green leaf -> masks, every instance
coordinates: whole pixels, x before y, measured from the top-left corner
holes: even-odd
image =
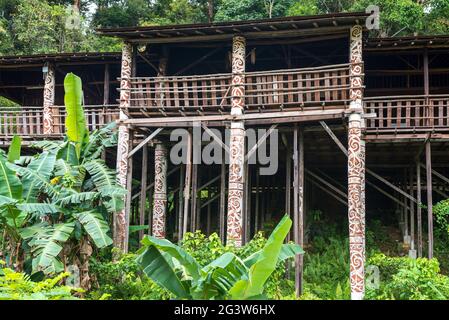
[[[59,150],[58,153],[57,158],[63,160],[68,164],[75,166],[79,164],[79,160],[77,154],[76,144],[70,141],[66,141]]]
[[[22,204],[17,204],[17,208],[25,212],[30,213],[38,213],[42,215],[52,214],[57,213],[60,211],[58,207],[53,204],[47,203],[20,203]]]
[[[140,231],[144,231],[149,229],[149,226],[147,225],[130,225],[129,228],[129,234],[135,233]]]
[[[166,239],[159,239],[152,236],[145,236],[141,242],[144,247],[154,246],[155,247],[162,252],[167,254],[181,263],[188,273],[194,280],[198,280],[200,277],[200,270],[201,268],[197,261],[189,254],[185,250]]]
[[[17,177],[15,172],[9,168],[5,158],[0,155],[0,195],[14,199],[18,200],[22,198],[22,184],[19,178]]]
[[[78,213],[73,216],[78,220],[92,239],[98,248],[102,248],[111,245],[113,241],[107,234],[109,230],[108,223],[104,219],[100,213],[93,211],[85,211],[87,212]]]
[[[172,293],[179,298],[184,299],[191,298],[187,289],[186,289],[174,270],[164,257],[162,253],[153,245],[148,245],[142,253],[138,256],[137,261],[142,267],[146,275],[158,284]]]
[[[76,145],[76,152],[79,159],[80,156],[81,146],[87,135],[86,122],[82,106],[83,92],[81,79],[73,73],[70,73],[65,76],[64,83],[65,94],[64,99],[66,110],[66,118],[65,123],[68,140],[74,142]]]
[[[230,289],[229,293],[233,299],[248,299],[252,297],[261,295],[263,293],[264,285],[268,278],[275,269],[279,258],[283,242],[289,231],[293,221],[286,214],[271,234],[264,247],[261,251],[256,262],[251,267],[249,271],[248,279],[243,279],[239,281]]]
[[[56,150],[50,151],[45,151],[41,153],[38,157],[31,161],[29,165],[24,168],[18,167],[19,172],[22,176],[24,195],[25,202],[29,202],[36,201],[36,197],[38,193],[41,188],[46,187],[51,191],[55,191],[49,180],[54,169],[55,164],[56,160]]]
[[[8,152],[8,161],[14,163],[14,161],[18,160],[20,159],[21,145],[21,137],[16,135],[15,134],[12,140]]]
[[[279,255],[278,262],[281,262],[286,260],[287,259],[292,258],[297,254],[302,254],[305,252],[304,251],[299,245],[290,243],[288,244],[283,244]],[[245,265],[249,268],[250,267],[257,261],[262,250],[260,250],[252,254],[244,260]]]
[[[29,242],[33,256],[33,272],[42,271],[47,274],[63,271],[60,269],[63,267],[61,262],[57,257],[62,249],[62,244],[66,242],[74,230],[74,223],[63,223],[52,226],[47,226],[39,231],[35,231],[34,235]]]

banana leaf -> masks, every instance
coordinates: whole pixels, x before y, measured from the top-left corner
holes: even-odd
[[[21,137],[16,135],[14,135],[8,150],[8,161],[14,163],[14,161],[18,160],[20,159],[21,147]]]
[[[67,116],[65,121],[67,140],[74,142],[77,156],[78,160],[79,159],[83,142],[88,138],[88,131],[86,128],[86,122],[83,108],[82,107],[83,92],[81,79],[73,73],[70,73],[65,76],[64,83],[65,94],[64,99]]]
[[[3,196],[18,200],[22,198],[22,184],[19,178],[17,177],[15,172],[11,169],[10,169],[6,160],[3,156],[0,155],[0,195]]]
[[[143,268],[143,270],[148,277],[172,293],[177,297],[183,299],[188,299],[190,296],[188,289],[178,277],[175,271],[156,247],[152,245],[148,245],[143,252],[138,256],[137,261]]]
[[[290,229],[292,221],[286,214],[273,231],[259,255],[256,262],[252,265],[249,271],[248,279],[244,279],[240,280],[230,289],[229,293],[233,299],[250,299],[253,297],[260,296],[263,292],[264,286],[268,278],[275,269],[278,261],[283,243]]]

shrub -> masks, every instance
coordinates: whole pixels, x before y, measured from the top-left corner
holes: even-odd
[[[70,275],[67,273],[62,273],[55,277],[38,282],[34,282],[30,280],[29,276],[23,273],[19,273],[9,268],[2,268],[0,271],[0,300],[70,300],[77,299],[74,294],[83,292],[82,290],[73,288],[68,286],[60,285],[63,279]],[[1,260],[0,264],[5,264]]]
[[[430,259],[423,258],[413,259],[406,257],[389,257],[382,254],[377,254],[369,259],[368,264],[378,266],[380,274],[380,285],[378,289],[371,288],[367,288],[366,299],[389,299],[412,300],[432,300],[449,299],[449,277],[440,274],[439,263],[437,259]]]
[[[170,298],[170,294],[158,286],[142,272],[140,266],[136,263],[136,254],[126,254],[119,257],[118,261],[110,261],[100,262],[93,260],[91,262],[91,273],[93,277],[93,290],[88,293],[88,298],[95,300],[101,299],[122,300],[165,300]]]

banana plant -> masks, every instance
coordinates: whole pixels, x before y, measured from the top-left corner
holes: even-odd
[[[33,272],[42,271],[47,274],[60,272],[65,268],[60,258],[64,246],[70,241],[79,241],[87,235],[95,246],[100,249],[113,244],[109,234],[108,215],[123,208],[123,195],[127,191],[117,185],[114,172],[99,158],[105,148],[116,144],[116,136],[114,132],[115,122],[89,134],[85,122],[81,104],[82,98],[81,79],[73,74],[68,74],[64,82],[66,93],[65,99],[67,115],[66,122],[66,136],[63,142],[43,141],[32,146],[43,150],[34,156],[20,156],[20,138],[15,136],[7,155],[0,152],[0,223],[11,239],[10,252],[24,242],[31,256]],[[17,257],[22,256],[17,250],[12,254]]]
[[[263,292],[267,280],[275,269],[278,263],[299,254],[305,253],[301,247],[295,244],[283,244],[292,224],[291,219],[286,215],[282,219],[271,234],[264,247],[247,258],[243,260],[233,253],[227,252],[206,266],[202,266],[190,255],[180,247],[165,239],[158,239],[149,235],[142,239],[142,244],[137,261],[142,267],[145,274],[162,287],[166,289],[179,299],[253,299],[264,298]]]

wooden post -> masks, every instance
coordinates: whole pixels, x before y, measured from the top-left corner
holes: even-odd
[[[245,183],[244,178],[245,132],[244,123],[241,121],[231,121],[229,179],[228,203],[227,226],[227,243],[233,242],[239,248],[242,244],[243,193]],[[242,115],[244,108],[245,87],[244,89],[245,79],[244,75],[245,69],[245,62],[246,42],[244,37],[234,35],[232,47],[232,72],[231,115]]]
[[[198,164],[193,163],[192,166],[192,184],[191,205],[191,231],[194,232],[196,231],[198,223],[197,218],[198,220],[198,189]]]
[[[226,196],[226,170],[225,161],[226,157],[223,153],[221,166],[220,193],[220,199],[219,220],[219,228],[220,238],[222,242],[223,244],[225,240],[225,218]]]
[[[407,200],[408,198],[404,196],[403,199],[403,203],[404,203],[403,208],[403,212],[404,232],[404,240],[407,240],[408,242],[409,232],[409,223],[408,225],[409,220],[408,218],[409,210],[407,209],[407,205],[408,201]],[[404,169],[403,178],[403,191],[407,192],[407,169]]]
[[[428,139],[425,146],[426,156],[426,180],[427,184],[426,188],[427,194],[427,202],[428,224],[428,258],[431,259],[433,258],[433,210],[432,187],[432,175],[431,152],[431,143]]]
[[[207,189],[207,202],[206,221],[206,234],[209,235],[210,235],[211,231],[211,205],[210,201],[211,197],[211,186],[209,185]],[[208,181],[210,181],[212,177],[211,170],[210,166],[209,168],[208,166]]]
[[[421,197],[421,168],[419,160],[416,165],[417,185],[417,221],[418,251],[418,257],[422,257],[423,242],[422,239],[422,218]]]
[[[165,238],[166,234],[167,196],[167,150],[162,143],[157,143],[155,149],[155,166],[154,177],[155,181],[154,186],[154,198],[153,211],[152,232],[154,237],[161,238]]]
[[[54,105],[55,101],[55,66],[50,63],[46,63],[47,71],[45,74],[45,79],[43,97],[43,134],[52,134],[54,131],[54,119],[52,109]]]
[[[183,230],[183,237],[188,231],[189,217],[188,212],[189,214],[189,208],[190,190],[191,186],[192,164],[192,151],[193,147],[192,142],[192,133],[193,132],[189,131],[187,142],[187,152],[186,167],[186,171],[184,189],[184,195]]]
[[[184,202],[183,195],[183,186],[185,179],[185,168],[181,162],[180,167],[179,185],[178,198],[178,243],[182,243],[181,242],[183,238],[183,200]]]
[[[350,98],[351,100],[349,110],[351,112],[349,116],[348,135],[348,209],[349,231],[350,259],[350,268],[351,300],[363,300],[365,288],[364,279],[364,254],[365,238],[363,209],[362,203],[362,176],[361,169],[363,165],[361,141],[362,139],[361,129],[362,125],[362,116],[363,111],[362,102],[363,95],[362,90],[363,86],[362,73],[363,68],[362,51],[362,26],[356,25],[351,28],[350,35],[350,60],[351,64],[350,73]]]
[[[409,199],[410,217],[410,228],[411,246],[411,250],[415,250],[415,219],[414,202],[410,200]],[[414,179],[413,168],[410,168],[409,179],[409,191],[411,196],[413,197],[414,195]]]
[[[255,216],[254,222],[255,234],[259,231],[260,227],[260,204],[259,200],[260,184],[260,174],[259,169],[257,166],[255,171],[256,177],[256,184],[255,191],[256,189],[255,198],[255,213],[254,218]]]
[[[142,171],[141,175],[140,194],[139,218],[139,225],[142,225],[141,226],[145,224],[146,206],[146,196],[147,180],[148,158],[148,146],[149,145],[145,144],[142,149]],[[139,234],[139,240],[141,240],[142,239],[144,235],[144,231],[140,229]]]
[[[285,201],[285,210],[286,214],[288,214],[290,218],[292,218],[291,211],[291,188],[292,184],[291,177],[291,167],[292,161],[291,149],[287,147],[286,148],[286,189],[285,196],[286,194]],[[291,237],[291,232],[290,232],[287,237],[287,242],[290,241]]]
[[[121,79],[120,88],[120,120],[124,120],[128,119],[126,111],[127,112],[130,102],[130,93],[131,85],[130,80],[131,76],[132,56],[132,46],[128,43],[124,43],[122,51]],[[132,160],[128,158],[130,138],[129,128],[125,125],[120,125],[118,129],[117,158],[117,163],[116,167],[118,184],[125,188],[128,186],[127,180],[128,176],[128,164]],[[126,206],[114,215],[113,224],[114,228],[113,237],[115,247],[120,249],[125,254],[128,250],[129,213]],[[125,203],[131,198],[131,190],[128,189],[127,194],[124,199]]]
[[[109,104],[110,88],[110,68],[109,64],[105,64],[104,67],[104,78],[103,97],[103,105],[107,105]]]
[[[293,199],[294,210],[293,208],[294,238],[294,242],[302,247],[304,243],[304,227],[303,223],[304,211],[304,157],[303,134],[303,130],[295,126],[293,134],[293,177],[293,188],[294,192]],[[301,296],[303,289],[302,283],[303,269],[303,255],[296,255],[295,260],[295,291],[297,296]]]
[[[245,239],[245,244],[249,242],[250,241],[251,227],[251,180],[250,169],[249,171],[250,166],[248,162],[246,163],[245,174],[245,179],[246,183],[245,188],[245,203],[244,207],[245,225],[245,233],[244,231]]]

